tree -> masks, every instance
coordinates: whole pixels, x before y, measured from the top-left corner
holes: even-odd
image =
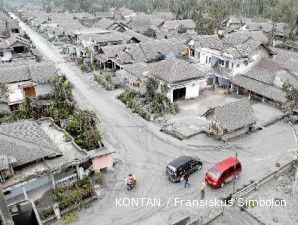
[[[291,110],[291,111],[296,107],[298,106],[298,90],[292,85],[288,83],[284,83],[283,88],[283,89],[286,93],[286,97],[290,104]]]

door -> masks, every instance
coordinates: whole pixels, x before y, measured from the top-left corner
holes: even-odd
[[[227,183],[231,182],[234,178],[235,170],[235,166],[231,166],[227,171],[227,175],[225,179],[225,183]]]
[[[183,88],[177,89],[176,88],[173,92],[173,101],[182,100],[180,99],[185,99],[186,93],[186,87]]]

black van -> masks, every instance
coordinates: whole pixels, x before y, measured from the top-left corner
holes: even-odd
[[[202,168],[202,161],[199,159],[195,157],[187,156],[182,156],[169,163],[166,169],[166,175],[171,181],[176,182],[180,182],[181,180],[181,178],[187,171],[189,174],[194,172],[197,170]]]

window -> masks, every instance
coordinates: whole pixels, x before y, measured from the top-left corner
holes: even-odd
[[[229,168],[228,173],[231,174],[234,172],[234,166],[233,166]]]
[[[209,57],[209,65],[211,62],[211,57]]]
[[[219,64],[222,66],[226,65],[225,64],[225,60],[219,59]]]
[[[0,57],[3,57],[4,55],[4,53],[2,52],[0,52]]]
[[[212,177],[218,179],[221,175],[218,171],[213,168],[212,169],[208,171],[208,174]]]
[[[239,163],[237,163],[236,167],[236,171],[240,170],[241,168],[241,164]]]

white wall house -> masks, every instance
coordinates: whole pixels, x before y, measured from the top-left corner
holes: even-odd
[[[209,37],[203,36],[199,36],[195,39],[191,40],[187,43],[189,47],[188,52],[190,60],[195,63],[213,69],[214,84],[218,84],[220,86],[229,86],[229,79],[234,76],[246,70],[257,62],[262,58],[270,58],[274,55],[269,48],[261,43],[248,38],[242,44],[240,41],[236,41],[235,45],[226,44],[218,39],[216,39],[213,35]]]
[[[177,84],[172,84],[168,85],[169,89],[167,95],[168,98],[173,102],[177,100],[181,100],[185,99],[185,100],[189,99],[193,99],[198,97],[200,92],[200,86],[201,82],[199,79],[195,79],[197,80],[194,80]]]

